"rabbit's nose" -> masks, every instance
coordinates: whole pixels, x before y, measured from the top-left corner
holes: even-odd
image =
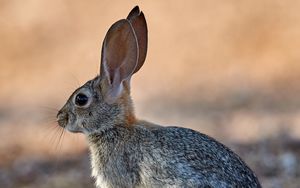
[[[61,127],[65,127],[67,124],[69,120],[69,118],[68,113],[64,112],[60,110],[57,115],[57,121],[58,123]]]
[[[59,119],[59,116],[63,113],[60,109],[57,114],[56,118]]]

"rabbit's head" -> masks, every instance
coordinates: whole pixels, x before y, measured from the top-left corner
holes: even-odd
[[[135,118],[130,96],[130,82],[131,76],[141,68],[146,58],[147,46],[147,27],[145,17],[136,6],[129,14],[126,19],[119,20],[110,27],[103,42],[101,60],[101,66],[100,75],[86,83],[75,91],[70,97],[66,103],[57,115],[59,125],[72,132],[81,132],[87,134],[104,130],[120,124],[125,125],[129,125],[135,123]]]

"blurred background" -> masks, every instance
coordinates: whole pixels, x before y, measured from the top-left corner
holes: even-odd
[[[87,145],[83,135],[64,132],[58,128],[55,122],[56,113],[76,88],[98,74],[101,44],[108,28],[116,21],[125,17],[135,5],[139,5],[147,18],[149,33],[149,43],[148,54],[144,67],[132,78],[132,93],[138,117],[165,125],[174,125],[192,128],[214,137],[228,146],[240,155],[258,175],[263,187],[300,187],[300,101],[299,97],[300,85],[300,1],[294,0],[259,0],[239,1],[235,0],[221,1],[202,0],[186,1],[111,1],[29,0],[25,1],[9,0],[0,0],[0,169],[0,187],[6,188],[17,187],[23,188],[72,187],[93,187],[93,181],[90,177],[90,166]]]

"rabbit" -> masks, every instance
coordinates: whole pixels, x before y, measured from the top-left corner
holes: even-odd
[[[109,29],[103,42],[102,48],[100,74],[74,91],[63,107],[59,111],[57,115],[58,124],[69,131],[75,133],[83,133],[86,137],[90,151],[92,171],[92,175],[95,179],[96,187],[109,188],[158,187],[218,187],[222,188],[233,187],[261,187],[259,181],[254,173],[237,154],[216,140],[206,135],[190,129],[172,126],[167,127],[140,120],[135,117],[133,105],[130,95],[130,84],[131,76],[137,72],[143,65],[147,54],[148,33],[146,21],[143,13],[137,5],[129,14],[127,18],[115,22]]]

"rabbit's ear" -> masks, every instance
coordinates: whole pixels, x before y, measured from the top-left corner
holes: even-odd
[[[137,65],[139,53],[137,39],[135,33],[131,24],[128,20],[124,19],[113,24],[108,31],[104,40],[102,48],[101,65],[101,69],[100,78],[105,79],[107,84],[105,94],[106,98],[110,101],[107,102],[114,102],[115,99],[118,98],[123,88],[122,82],[125,80],[130,80],[131,75],[133,74]]]
[[[147,24],[144,16],[143,12],[140,12],[140,10],[138,6],[137,6],[133,8],[127,17],[127,19],[131,24],[137,37],[139,52],[139,56],[137,65],[134,71],[135,74],[140,68],[141,68],[144,63],[146,56],[147,52],[148,36]]]

